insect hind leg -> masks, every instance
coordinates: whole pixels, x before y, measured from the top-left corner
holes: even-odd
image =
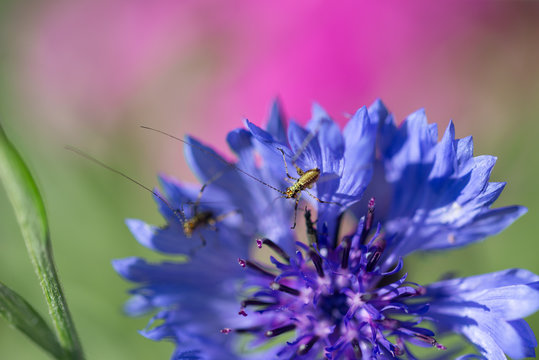
[[[288,178],[294,180],[298,180],[298,178],[293,177],[289,174],[286,160],[284,150],[280,148],[277,149],[282,153],[280,154],[282,154],[285,167],[285,171]],[[298,174],[301,176],[300,170],[302,173],[303,171],[296,166],[297,171],[298,169]]]
[[[222,221],[226,218],[235,214],[240,214],[242,213],[238,210],[234,209],[235,210],[231,210],[219,215],[220,216],[215,217],[215,218],[212,225],[215,226],[216,224],[217,223]]]
[[[199,207],[202,196],[205,189],[214,182],[218,180],[224,173],[230,169],[231,168],[227,167],[226,168],[222,170],[217,172],[207,181],[203,184],[201,188],[193,205],[193,213],[196,214],[198,213],[198,207]]]
[[[343,205],[337,202],[325,201],[318,198],[318,197],[311,193],[306,189],[302,190],[304,191],[309,195],[316,200],[321,203],[330,204],[339,205],[337,206],[341,206]]]
[[[299,193],[295,200],[294,213],[294,218],[293,227],[292,225],[291,229],[295,229],[297,221],[297,211],[301,195],[301,193]]]
[[[199,234],[200,240],[201,240],[201,244],[200,245],[189,250],[189,256],[193,257],[197,251],[205,247],[206,247],[207,243],[206,239],[204,238],[202,234]]]

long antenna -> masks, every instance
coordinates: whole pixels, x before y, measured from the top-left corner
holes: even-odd
[[[283,195],[287,194],[279,189],[261,180],[250,174],[238,167],[233,164],[226,161],[220,157],[202,147],[188,142],[182,139],[158,129],[153,128],[146,126],[141,125],[140,127],[144,129],[153,131],[164,135],[179,141],[183,143],[196,148],[217,159],[225,164],[234,168],[241,173],[262,184],[278,192]]]
[[[156,192],[135,179],[129,176],[118,170],[113,168],[106,164],[100,161],[79,149],[70,145],[66,145],[65,149],[74,153],[108,170],[121,176],[142,188],[148,191],[161,200],[175,215],[183,224],[184,220],[178,214],[179,210],[175,209],[171,206],[169,202]]]
[[[296,162],[306,148],[313,139],[316,135],[317,136],[322,123],[321,121],[318,121],[315,128],[311,131],[310,130],[307,136],[306,136],[301,145],[296,151],[293,157],[291,158],[292,164],[296,165]]]

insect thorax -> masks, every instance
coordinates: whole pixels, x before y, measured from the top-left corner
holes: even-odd
[[[315,168],[306,171],[298,178],[294,184],[287,188],[285,193],[287,198],[296,198],[300,192],[304,190],[312,187],[320,177],[320,168]]]
[[[210,211],[204,211],[194,215],[194,216],[184,221],[183,226],[184,233],[187,237],[191,237],[194,231],[198,228],[202,226],[208,225],[214,217],[213,213]]]

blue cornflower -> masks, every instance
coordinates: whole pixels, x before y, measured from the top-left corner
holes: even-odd
[[[255,334],[254,346],[262,344],[269,339],[290,332],[296,334],[271,352],[279,359],[364,359],[417,359],[408,345],[428,346],[443,350],[448,350],[437,338],[452,333],[463,334],[486,359],[505,359],[504,352],[514,358],[532,357],[537,344],[532,331],[522,318],[535,312],[539,306],[539,276],[522,269],[515,269],[466,278],[444,280],[425,287],[407,280],[407,273],[402,273],[403,263],[402,257],[391,269],[383,269],[387,246],[380,223],[375,231],[371,228],[375,202],[371,199],[367,213],[354,233],[343,238],[337,247],[318,251],[320,240],[326,236],[316,231],[310,218],[310,211],[306,211],[307,230],[310,246],[299,241],[295,257],[283,256],[281,251],[276,251],[282,258],[271,257],[272,269],[247,260],[240,260],[241,267],[249,269],[247,285],[252,293],[241,302],[241,314],[257,319],[250,326],[234,328],[237,332]],[[261,249],[266,243],[275,251],[275,246],[266,239],[258,242]],[[444,353],[440,358],[447,358]]]
[[[520,206],[489,209],[505,185],[488,181],[495,157],[472,157],[472,138],[455,139],[452,122],[438,143],[436,125],[428,125],[423,111],[412,114],[398,128],[382,102],[377,101],[368,109],[364,107],[356,112],[342,131],[318,105],[313,108],[313,117],[306,129],[292,122],[287,130],[276,102],[273,109],[265,131],[247,121],[247,129],[233,130],[226,139],[238,158],[235,169],[212,150],[191,138],[186,139],[195,146],[185,146],[186,157],[205,189],[202,198],[212,202],[197,201],[200,187],[183,185],[162,177],[163,195],[169,204],[157,201],[168,224],[163,229],[128,219],[128,225],[138,241],[156,251],[187,256],[183,262],[151,264],[135,257],[114,262],[118,272],[128,279],[140,284],[126,308],[131,315],[160,310],[152,321],[160,324],[142,331],[143,335],[156,340],[170,338],[177,344],[174,359],[303,358],[307,359],[402,358],[414,358],[408,344],[419,344],[445,349],[438,338],[452,332],[463,335],[487,358],[504,358],[504,353],[516,358],[532,355],[536,344],[532,332],[522,319],[539,307],[538,277],[521,269],[462,279],[446,280],[426,286],[409,282],[405,273],[403,257],[415,251],[452,248],[465,245],[501,231],[526,211]],[[235,338],[221,334],[251,333],[254,337],[251,346],[263,345],[268,339],[284,333],[293,334],[290,342],[258,348],[253,352],[238,352]],[[316,225],[311,218],[311,210],[299,206],[307,231],[305,242],[290,229],[296,220],[299,197],[310,202],[317,215]],[[257,247],[267,247],[281,258],[271,257],[272,268],[250,260],[249,248],[256,238]],[[347,235],[341,234],[341,217],[346,209],[360,218],[355,231]],[[186,219],[204,213],[211,219],[218,219],[190,233],[185,231]],[[316,179],[289,196],[285,189],[310,170],[316,171]],[[236,301],[240,292],[245,295],[239,309]],[[199,235],[205,245],[196,242]],[[523,305],[514,305],[517,298]]]
[[[287,343],[274,346],[272,354],[287,359],[415,358],[409,344],[446,349],[437,339],[449,333],[462,334],[487,358],[505,358],[504,352],[514,358],[533,356],[536,340],[523,318],[539,308],[539,277],[524,270],[512,270],[468,278],[448,280],[425,286],[409,282],[403,270],[403,257],[417,250],[447,249],[466,245],[501,231],[527,210],[521,206],[490,209],[506,184],[488,182],[496,158],[488,156],[473,157],[472,138],[455,139],[452,122],[439,143],[436,125],[428,125],[423,110],[412,114],[398,128],[382,103],[378,100],[369,109],[361,108],[350,120],[342,134],[328,116],[316,106],[309,127],[316,135],[292,124],[289,130],[290,147],[248,122],[249,128],[258,141],[270,148],[288,150],[287,155],[303,150],[297,161],[301,169],[320,167],[323,173],[334,173],[329,185],[317,183],[316,196],[323,201],[339,203],[343,206],[312,201],[318,210],[317,228],[310,218],[310,211],[305,211],[308,243],[297,242],[295,255],[285,257],[280,250],[266,240],[259,242],[260,247],[268,243],[281,258],[271,257],[272,268],[241,258],[240,265],[248,270],[247,293],[240,312],[257,320],[249,327],[234,327],[226,330],[254,334],[254,346],[285,333],[293,334]],[[340,235],[340,216],[347,207],[361,218],[355,232],[346,236]],[[312,137],[306,146],[304,139]]]
[[[235,170],[235,165],[250,175],[284,189],[284,171],[274,172],[267,161],[261,166],[256,166],[255,149],[256,143],[252,141],[252,136],[246,129],[238,129],[229,133],[227,139],[231,149],[239,156],[236,165],[229,164],[220,154],[191,137],[186,138],[185,154],[190,167],[204,185],[203,193],[200,185],[183,184],[164,176],[159,176],[163,192],[155,199],[167,225],[161,227],[147,224],[141,220],[129,219],[125,221],[138,242],[155,251],[165,254],[181,256],[181,260],[152,263],[137,257],[115,260],[112,264],[118,273],[128,280],[137,283],[137,287],[130,291],[133,296],[124,308],[128,315],[136,316],[158,311],[141,335],[154,340],[172,340],[177,346],[171,359],[238,359],[239,355],[234,352],[229,338],[224,337],[219,330],[232,321],[239,322],[234,316],[237,312],[238,282],[244,276],[242,271],[235,265],[238,257],[247,257],[251,240],[258,236],[270,236],[288,250],[293,248],[293,234],[289,226],[282,226],[290,221],[293,208],[286,203],[277,201],[273,190]],[[274,105],[267,128],[276,138],[284,135],[283,119],[278,107]],[[188,220],[200,214],[208,214],[208,218],[219,220],[196,227],[192,232],[185,229]],[[243,319],[247,324],[251,319]]]

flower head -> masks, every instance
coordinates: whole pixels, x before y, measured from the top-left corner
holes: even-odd
[[[445,280],[426,286],[407,281],[402,259],[391,269],[384,271],[384,257],[387,247],[379,224],[376,231],[369,225],[374,203],[371,198],[368,212],[352,235],[343,237],[336,248],[318,251],[318,239],[322,236],[311,226],[310,211],[306,211],[307,237],[316,236],[309,245],[299,242],[295,257],[283,256],[268,239],[258,240],[259,247],[269,245],[282,259],[271,257],[272,269],[250,261],[240,260],[240,265],[250,271],[247,286],[256,288],[241,304],[240,315],[253,317],[256,321],[248,327],[234,329],[241,333],[252,333],[255,337],[254,344],[259,345],[287,332],[291,338],[274,350],[277,356],[284,358],[311,359],[325,358],[330,359],[416,359],[410,344],[442,350],[448,350],[437,338],[452,333],[463,334],[487,358],[505,358],[504,352],[514,358],[534,357],[534,349],[537,345],[532,331],[522,318],[536,311],[539,306],[539,276],[524,270],[516,269],[468,278]]]
[[[445,350],[442,338],[449,333],[459,333],[475,345],[479,353],[489,358],[503,358],[504,353],[516,359],[531,355],[536,345],[533,334],[522,318],[539,308],[539,277],[521,269],[468,278],[445,280],[429,285],[414,284],[405,272],[405,256],[418,250],[438,250],[463,246],[501,231],[527,210],[520,206],[490,209],[505,184],[488,182],[495,158],[487,156],[473,157],[472,138],[455,139],[452,122],[439,143],[436,125],[429,125],[422,110],[411,115],[398,127],[380,100],[355,112],[342,132],[325,111],[315,104],[311,122],[304,128],[292,122],[288,128],[276,102],[265,130],[246,120],[247,129],[232,130],[226,139],[239,160],[232,164],[198,141],[187,138],[186,157],[203,186],[187,186],[162,177],[163,193],[168,205],[157,199],[168,226],[158,228],[133,219],[127,223],[139,242],[155,251],[186,256],[183,262],[152,264],[136,257],[115,261],[115,269],[128,279],[139,284],[126,308],[133,315],[159,310],[153,321],[161,323],[142,332],[154,340],[169,338],[177,344],[175,359],[208,358],[275,358],[293,359],[416,358],[412,344]],[[273,251],[269,266],[254,260],[248,250],[254,245]],[[346,210],[359,218],[354,231],[346,232],[342,219]],[[239,351],[236,340],[244,333],[252,334],[251,351]],[[289,341],[264,343],[281,335]],[[516,305],[516,298],[524,299],[522,306]],[[493,329],[493,323],[503,324]]]
[[[295,257],[285,257],[280,261],[272,257],[275,273],[261,268],[257,265],[244,261],[240,264],[251,269],[254,284],[260,284],[260,289],[241,303],[243,307],[252,308],[261,315],[257,317],[259,323],[247,329],[237,329],[237,331],[254,333],[259,340],[271,338],[287,332],[295,331],[295,340],[284,344],[277,354],[286,358],[296,357],[317,358],[319,353],[330,359],[370,358],[376,356],[395,358],[409,352],[405,343],[421,343],[442,349],[446,348],[437,342],[432,331],[419,326],[428,307],[424,302],[411,303],[411,299],[420,298],[426,294],[426,288],[406,281],[407,275],[397,275],[403,266],[402,260],[391,270],[384,272],[379,263],[386,246],[380,226],[375,230],[371,228],[375,200],[371,199],[367,215],[352,236],[344,237],[338,247],[318,252],[318,242],[324,235],[317,233],[313,226],[309,209],[305,214],[308,233],[312,240],[310,247],[298,241],[298,249]],[[263,244],[272,244],[267,239],[258,243],[261,248]],[[393,344],[389,339],[390,335],[395,338]]]

